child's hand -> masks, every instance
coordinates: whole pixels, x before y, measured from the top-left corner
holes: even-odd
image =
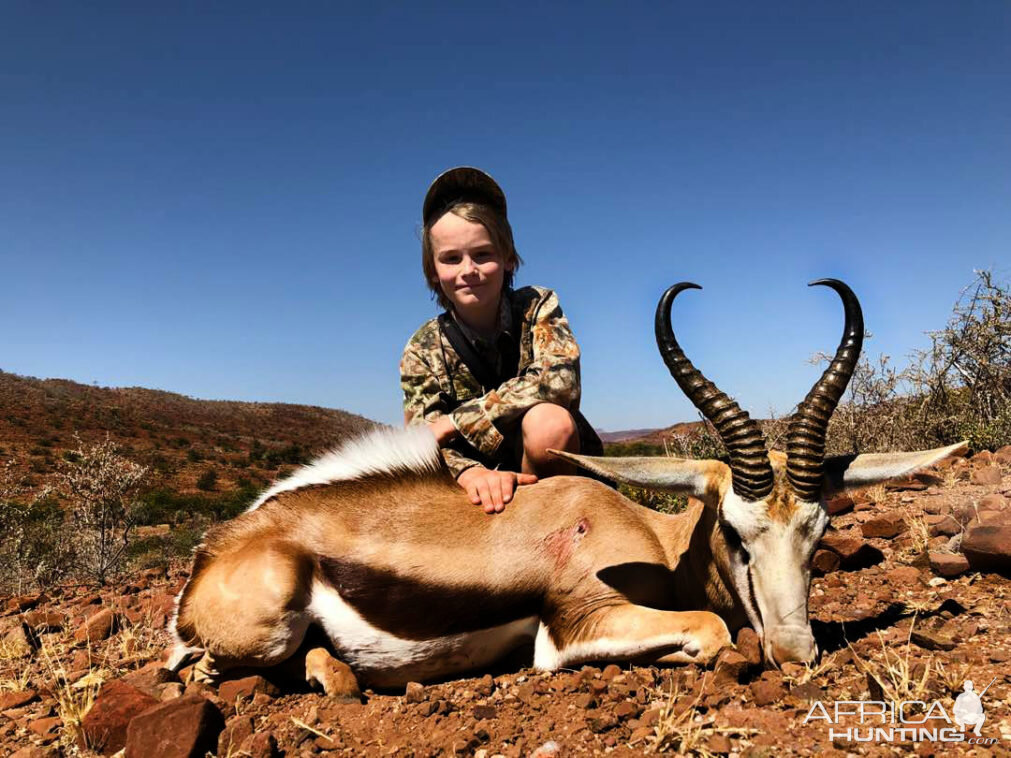
[[[505,506],[512,498],[516,486],[537,483],[537,476],[530,474],[492,470],[479,466],[474,466],[461,473],[456,481],[467,493],[473,504],[482,506],[486,514],[503,512]]]
[[[444,447],[449,442],[453,440],[457,434],[457,430],[449,416],[441,416],[436,421],[427,423],[427,426],[435,437],[440,447]]]

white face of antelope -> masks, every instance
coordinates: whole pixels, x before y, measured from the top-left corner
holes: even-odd
[[[828,524],[828,516],[822,504],[796,500],[787,487],[776,487],[764,500],[747,502],[730,489],[720,507],[719,520],[728,549],[727,556],[730,578],[752,625],[762,639],[766,659],[778,663],[789,661],[811,662],[818,653],[808,618],[808,600],[811,557]]]

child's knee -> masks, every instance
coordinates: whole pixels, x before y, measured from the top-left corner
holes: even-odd
[[[578,440],[578,429],[570,412],[561,406],[549,403],[541,403],[528,410],[522,420],[523,445],[526,452],[538,456],[549,448],[570,450]]]

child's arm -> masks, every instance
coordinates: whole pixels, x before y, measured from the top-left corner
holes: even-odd
[[[401,361],[401,384],[404,394],[405,425],[426,424],[439,442],[442,455],[449,469],[474,505],[481,505],[487,514],[501,512],[511,499],[517,485],[536,483],[537,476],[505,471],[490,470],[447,445],[458,433],[450,415],[445,415],[447,404],[436,375],[419,350],[414,349],[409,342]]]
[[[434,371],[418,348],[410,341],[405,349],[400,363],[401,385],[403,392],[403,402],[405,426],[427,424],[439,442],[443,458],[455,479],[466,470],[480,465],[478,461],[468,458],[457,450],[444,446],[456,436],[456,429],[446,411],[448,406],[446,397]]]
[[[450,413],[457,430],[474,446],[489,456],[495,455],[504,438],[499,428],[516,421],[533,406],[547,401],[569,409],[578,407],[580,396],[579,348],[554,292],[549,290],[534,305],[534,322],[532,326],[533,360],[520,375],[503,383],[500,387],[461,405]]]

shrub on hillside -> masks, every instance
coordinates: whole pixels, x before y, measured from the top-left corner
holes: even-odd
[[[863,356],[829,428],[828,449],[829,453],[871,452],[936,447],[967,439],[973,450],[994,449],[1011,443],[1011,286],[995,281],[991,271],[980,271],[975,281],[961,293],[945,328],[930,333],[931,347],[914,355],[909,365],[900,371],[891,365],[886,355],[873,364]]]
[[[11,458],[0,470],[0,593],[20,594],[30,587],[47,584],[62,577],[68,566],[67,557],[69,541],[62,511],[47,489],[31,496],[27,478],[17,474],[16,462]]]
[[[196,484],[197,488],[203,491],[213,491],[216,489],[218,476],[216,470],[212,469],[207,469],[197,480]]]
[[[135,513],[138,491],[149,469],[124,458],[110,438],[96,444],[84,446],[78,441],[79,448],[74,451],[79,457],[78,462],[63,461],[57,477],[59,489],[69,501],[68,518],[74,529],[74,567],[79,574],[103,584],[119,567],[125,555],[136,520]]]

